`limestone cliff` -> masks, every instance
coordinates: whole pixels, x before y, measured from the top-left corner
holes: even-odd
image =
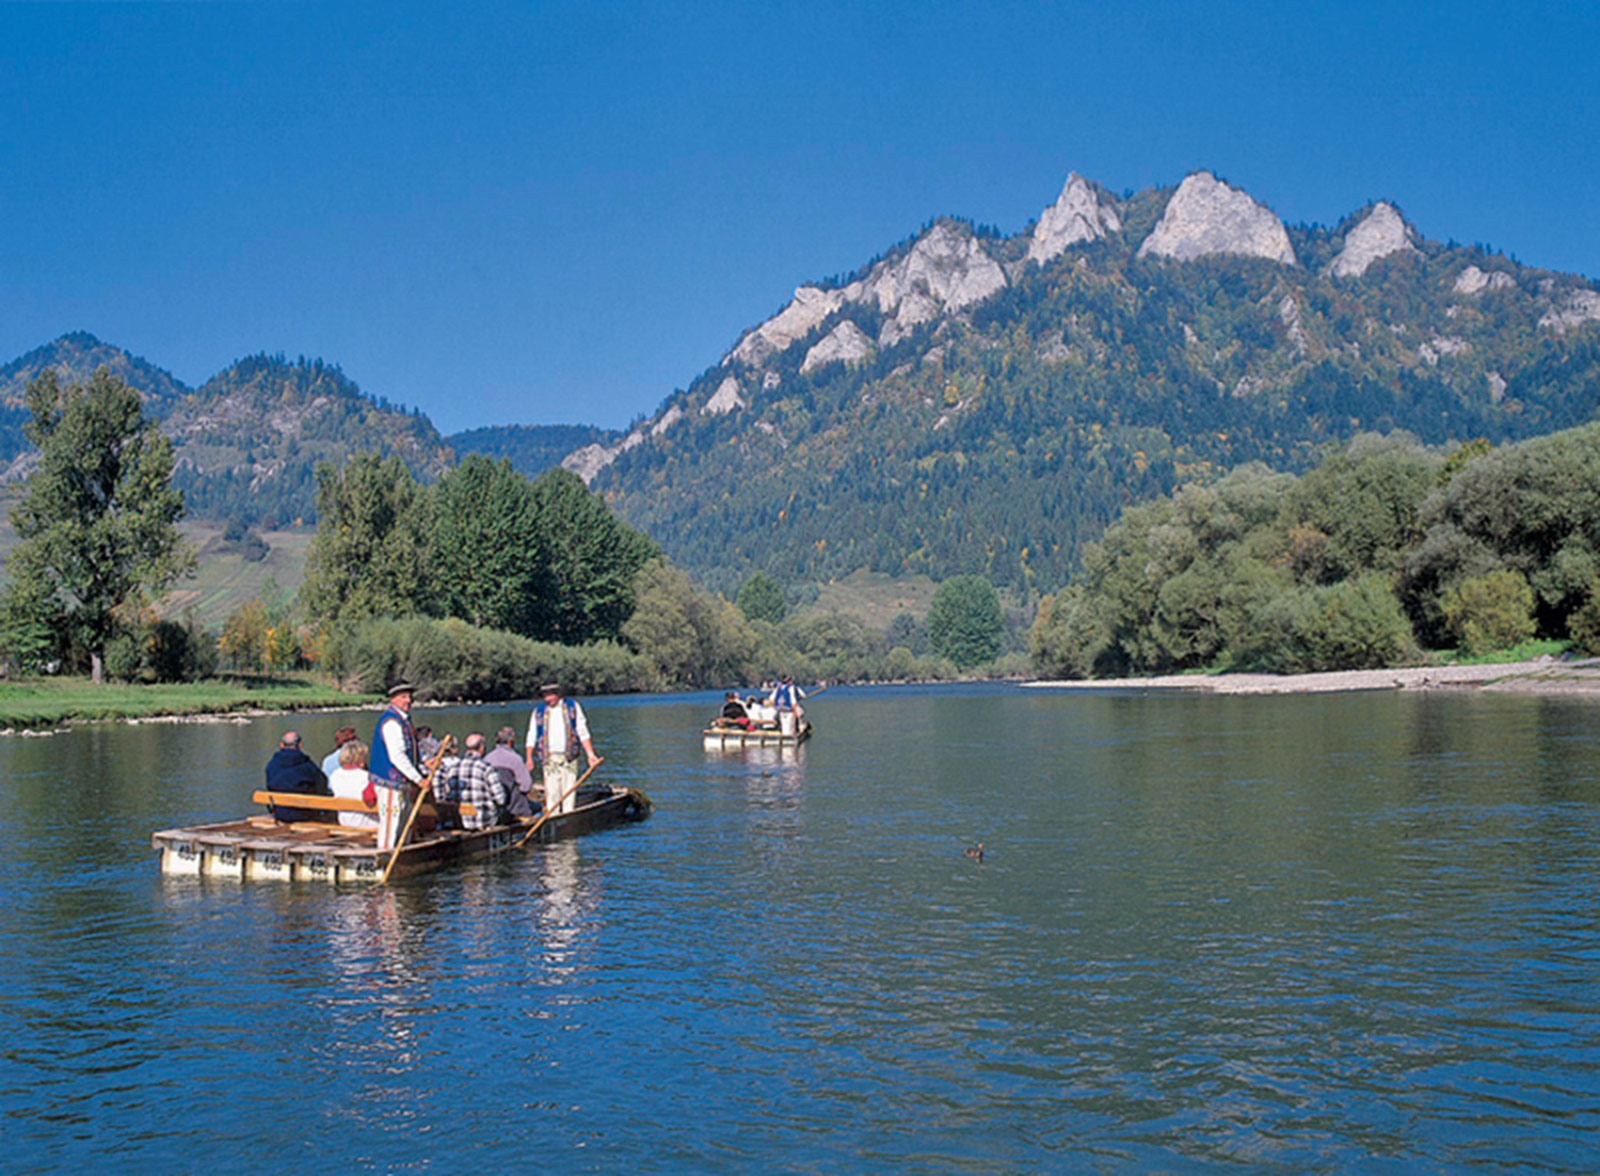
[[[808,351],[800,370],[803,375],[823,365],[834,362],[855,363],[867,358],[872,353],[872,343],[866,334],[853,322],[846,320],[837,325],[832,331]]]
[[[1540,326],[1558,333],[1563,333],[1589,322],[1600,322],[1600,292],[1590,289],[1578,289],[1571,292],[1560,306],[1550,311],[1540,319]]]
[[[1160,256],[1185,261],[1215,255],[1258,257],[1291,266],[1298,263],[1282,221],[1273,212],[1247,194],[1219,180],[1207,170],[1188,175],[1171,198],[1160,221],[1138,250],[1140,256]]]
[[[738,409],[745,407],[745,400],[740,396],[738,380],[730,375],[722,381],[717,390],[701,409],[702,415],[725,415]]]
[[[1042,213],[1032,235],[1027,255],[1030,260],[1042,264],[1058,256],[1073,245],[1100,239],[1123,228],[1113,205],[1102,202],[1098,193],[1090,183],[1074,171],[1070,175],[1056,203]]]
[[[1376,260],[1401,253],[1419,253],[1412,241],[1412,231],[1396,209],[1387,202],[1379,202],[1345,236],[1343,247],[1328,269],[1334,277],[1360,277]]]
[[[1495,271],[1485,272],[1475,265],[1468,265],[1457,277],[1452,288],[1455,293],[1466,295],[1474,295],[1487,291],[1496,291],[1516,286],[1515,278],[1503,271]]]
[[[878,342],[890,346],[920,324],[979,303],[1007,285],[1006,274],[968,227],[942,219],[927,231],[902,258],[878,262],[866,276],[840,289],[825,290],[814,285],[797,288],[794,300],[776,316],[746,334],[725,360],[759,368],[774,355],[780,354],[848,305],[873,305],[887,316]]]
[[[746,334],[728,358],[740,361],[752,367],[758,366],[770,356],[780,353],[821,324],[843,304],[845,296],[842,290],[824,290],[815,286],[803,285],[796,289],[793,301],[774,317]]]

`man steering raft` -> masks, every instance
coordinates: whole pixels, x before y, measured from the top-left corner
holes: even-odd
[[[578,781],[578,749],[580,745],[587,756],[590,772],[604,759],[595,752],[585,714],[576,700],[563,697],[559,683],[548,683],[540,687],[542,700],[535,704],[526,742],[526,762],[531,772],[536,761],[542,766],[545,816],[572,812],[576,807],[575,787]]]
[[[378,849],[392,848],[404,824],[409,805],[424,775],[419,767],[417,737],[409,716],[416,689],[410,682],[394,683],[388,690],[389,706],[379,718],[372,741],[369,770],[374,778],[379,817]]]

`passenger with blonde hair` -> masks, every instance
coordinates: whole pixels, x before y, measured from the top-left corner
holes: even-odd
[[[375,778],[368,772],[369,752],[368,746],[357,738],[350,738],[339,747],[339,768],[329,776],[329,785],[335,797],[364,800]],[[379,824],[379,817],[369,813],[341,811],[337,816],[342,826],[376,829]]]

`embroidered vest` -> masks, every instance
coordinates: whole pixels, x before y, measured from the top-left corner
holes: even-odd
[[[570,759],[577,756],[579,749],[576,727],[576,701],[567,697],[560,702],[565,722],[565,756]],[[549,732],[546,718],[547,706],[541,701],[534,709],[536,757],[541,764],[547,762],[549,754]]]
[[[385,723],[398,722],[402,733],[404,750],[413,765],[418,765],[418,753],[415,732],[408,716],[396,707],[391,706],[380,716],[371,742],[369,771],[380,779],[398,783],[405,782],[405,777],[391,762],[388,748],[384,738]]]

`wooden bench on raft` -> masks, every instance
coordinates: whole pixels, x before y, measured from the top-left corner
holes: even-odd
[[[377,817],[376,805],[368,805],[361,799],[263,790],[257,790],[252,795],[252,802],[263,805],[276,805],[327,814],[328,818],[313,822],[294,822],[295,825],[315,824],[340,829],[343,835],[356,835],[372,832],[369,828],[337,826],[332,824],[339,812],[361,813]],[[421,806],[419,820],[432,819],[437,824],[442,814],[454,813],[469,817],[476,815],[476,807],[470,803],[439,805],[430,800]],[[266,821],[282,824],[269,816]]]

